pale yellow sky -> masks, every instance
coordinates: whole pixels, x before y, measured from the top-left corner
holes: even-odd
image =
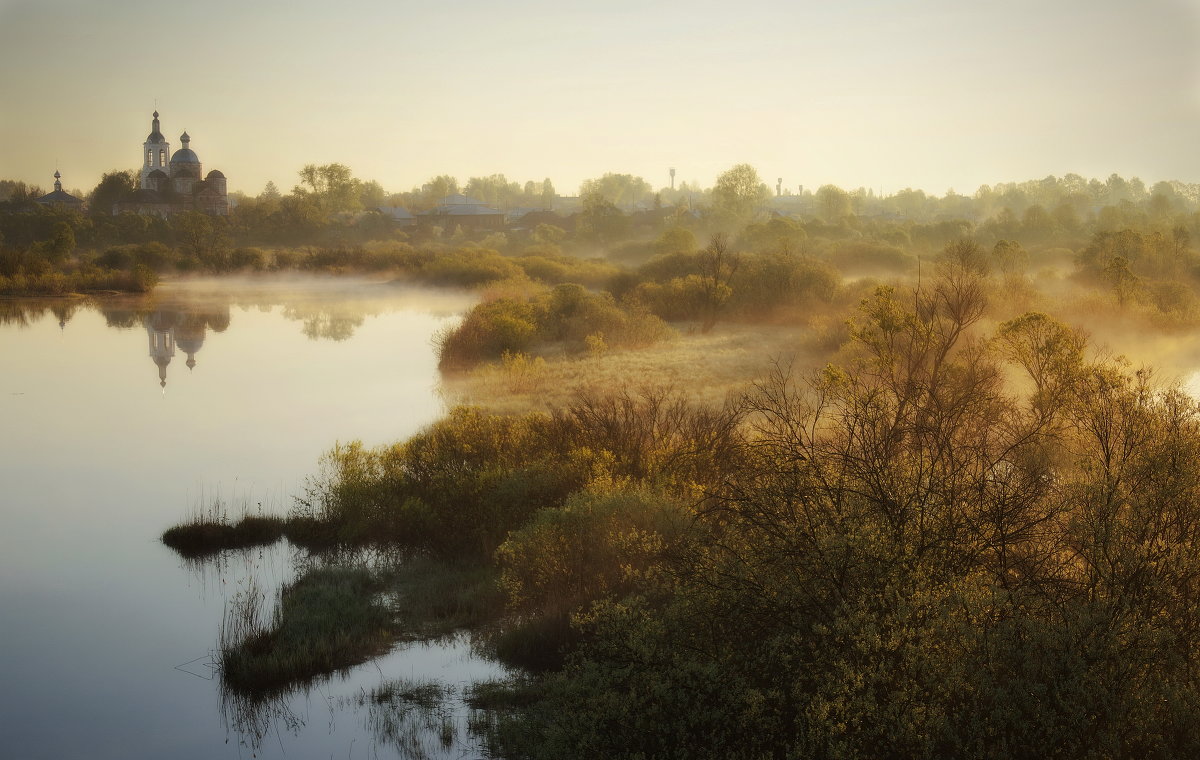
[[[582,179],[612,171],[637,174],[662,187],[673,165],[679,178],[710,186],[719,172],[738,162],[750,162],[770,184],[782,176],[785,187],[834,185],[972,192],[981,184],[1073,173],[1200,181],[1200,0],[1013,0],[998,2],[848,0],[844,2],[611,1],[603,4],[534,1],[425,3],[276,1],[0,0],[0,176],[49,186],[57,164],[67,186],[91,190],[103,171],[137,167],[156,97],[164,132],[175,149],[185,128],[206,170],[222,169],[231,189],[257,194],[269,179],[288,191],[303,163],[345,162],[360,177],[402,191],[444,172],[460,178],[501,172],[516,181],[551,179],[561,192],[574,192]]]

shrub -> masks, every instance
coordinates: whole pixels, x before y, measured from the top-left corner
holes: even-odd
[[[479,249],[461,249],[434,256],[423,265],[418,274],[420,279],[432,284],[471,287],[522,276],[524,271],[512,260],[502,256],[493,250]]]
[[[440,336],[438,345],[440,365],[443,369],[458,369],[501,357],[505,353],[528,353],[537,343],[552,343],[576,352],[587,351],[587,336],[602,333],[608,346],[617,347],[649,345],[670,335],[667,325],[638,305],[619,306],[608,293],[591,293],[578,284],[564,284],[526,300],[502,298],[477,304],[459,325]]]
[[[560,507],[540,510],[527,524],[510,534],[495,554],[501,573],[500,583],[514,609],[537,614],[566,614],[602,598],[622,596],[653,582],[659,573],[658,565],[666,549],[682,535],[688,522],[682,509],[665,498],[638,491],[584,492],[573,495]]]
[[[510,299],[498,299],[475,305],[456,328],[442,334],[438,339],[439,366],[444,369],[464,368],[485,360],[497,358],[506,352],[519,353],[526,351],[533,343],[538,334],[539,316],[535,305]]]
[[[241,247],[233,250],[230,256],[230,266],[234,269],[248,269],[254,271],[262,271],[266,266],[267,255],[261,250],[256,248]]]

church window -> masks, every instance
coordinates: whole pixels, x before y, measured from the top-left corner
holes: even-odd
[[[166,163],[165,149],[159,149],[159,161],[158,165],[161,166],[165,165]]]
[[[150,166],[152,162],[153,151],[148,149],[146,159],[146,166]]]

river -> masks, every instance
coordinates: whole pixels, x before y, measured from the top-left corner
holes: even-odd
[[[216,281],[164,284],[151,298],[0,304],[0,669],[0,756],[7,758],[273,758],[475,757],[460,702],[453,705],[454,736],[413,723],[380,731],[379,716],[359,703],[370,690],[389,678],[434,678],[455,688],[500,674],[499,666],[474,656],[465,640],[397,647],[392,653],[249,714],[223,699],[211,658],[224,608],[251,579],[268,590],[291,578],[295,558],[286,543],[264,550],[226,554],[218,563],[186,564],[157,540],[164,529],[218,500],[238,510],[284,512],[333,442],[360,439],[370,445],[402,439],[443,415],[432,338],[459,318],[473,297],[346,280]]]

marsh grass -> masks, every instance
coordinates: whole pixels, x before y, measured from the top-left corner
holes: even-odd
[[[162,534],[161,541],[187,559],[197,559],[227,550],[270,545],[285,536],[288,522],[283,518],[275,516],[246,516],[235,523],[206,521],[191,522],[170,528]]]
[[[238,736],[240,745],[250,749],[255,756],[267,737],[273,734],[278,735],[283,731],[295,735],[307,724],[307,716],[292,708],[292,694],[288,692],[276,692],[268,695],[235,691],[222,684],[219,690],[219,710],[225,725]]]
[[[367,708],[366,725],[378,741],[394,746],[403,757],[418,759],[438,756],[453,748],[459,737],[459,726],[455,718],[453,701],[458,691],[451,685],[429,680],[396,679],[387,681],[371,691],[360,695],[353,700],[356,706]]]
[[[202,494],[192,512],[184,522],[164,531],[159,540],[187,560],[204,559],[221,551],[269,545],[284,537],[288,522],[281,517],[264,513],[263,503],[258,501],[252,513],[250,498],[246,497],[239,499],[236,507],[232,506],[230,500],[219,495],[209,499]]]
[[[218,639],[223,683],[233,691],[268,693],[355,666],[387,651],[395,639],[396,629],[393,610],[383,594],[384,584],[374,572],[362,567],[323,567],[310,570],[282,589],[270,624],[263,621],[264,595],[253,585],[235,599],[226,610]]]
[[[470,710],[467,721],[467,729],[485,749],[488,757],[522,756],[520,749],[535,741],[529,730],[526,714],[543,706],[547,699],[545,690],[538,680],[520,676],[516,676],[505,679],[481,681],[471,684],[465,689],[463,700]]]
[[[687,388],[690,398],[700,403],[721,404],[729,395],[743,391],[770,371],[772,358],[803,357],[806,366],[820,366],[832,355],[841,341],[841,320],[822,316],[813,318],[810,325],[760,326],[725,325],[706,335],[680,325],[680,335],[675,339],[636,349],[607,348],[599,353],[549,355],[537,367],[508,360],[482,366],[471,371],[443,376],[442,392],[449,404],[475,404],[491,411],[511,414],[567,405],[578,393],[603,389],[653,387]]]
[[[459,565],[422,556],[405,558],[388,576],[388,588],[394,599],[401,636],[413,640],[427,640],[450,636],[459,631],[485,625],[498,619],[504,613],[505,599],[497,584],[495,568],[485,565]]]
[[[479,681],[469,685],[464,692],[464,701],[470,709],[495,711],[520,709],[537,702],[542,692],[536,681],[523,677],[514,677],[506,679]]]
[[[395,679],[383,682],[379,687],[357,698],[357,704],[362,705],[367,703],[386,704],[402,703],[419,709],[432,710],[443,707],[448,699],[455,695],[456,689],[451,685],[432,680]]]
[[[249,500],[243,499],[238,508],[241,517],[234,518],[228,501],[218,497],[202,503],[185,521],[164,531],[160,538],[163,544],[174,550],[186,560],[205,560],[225,551],[268,546],[285,537],[294,544],[314,552],[331,550],[338,544],[337,528],[324,521],[304,515],[281,516],[263,513],[261,501],[255,514],[250,511]]]
[[[267,694],[357,665],[385,652],[398,640],[425,641],[453,636],[460,631],[494,622],[504,613],[504,598],[497,586],[494,569],[484,565],[459,566],[429,558],[404,555],[378,558],[372,564],[361,561],[352,564],[343,556],[334,563],[308,569],[295,581],[282,587],[273,613],[267,614],[268,598],[253,581],[227,605],[219,634],[220,664],[224,683],[234,692]]]

